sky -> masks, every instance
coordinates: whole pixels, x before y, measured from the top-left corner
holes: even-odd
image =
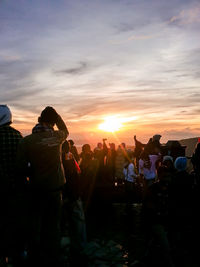
[[[0,104],[7,104],[11,109],[13,116],[13,126],[19,130],[25,135],[30,134],[42,110],[47,106],[53,106],[65,121],[70,133],[69,138],[73,139],[78,143],[95,142],[107,137],[109,141],[117,140],[121,142],[133,143],[133,135],[143,142],[147,142],[151,136],[158,133],[162,135],[161,142],[199,136],[200,126],[200,1],[177,0],[40,0],[0,0]],[[108,116],[121,121],[122,126],[116,133],[109,133],[100,129],[99,126]]]

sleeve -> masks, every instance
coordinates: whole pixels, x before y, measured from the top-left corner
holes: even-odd
[[[68,137],[69,133],[69,132],[63,120],[60,115],[58,115],[58,119],[57,120],[56,125],[58,129],[59,130],[54,132],[61,138],[61,141],[63,141]]]

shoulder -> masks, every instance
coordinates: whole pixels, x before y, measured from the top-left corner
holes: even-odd
[[[12,132],[19,136],[22,137],[22,135],[20,131],[10,126],[11,131],[14,131]]]

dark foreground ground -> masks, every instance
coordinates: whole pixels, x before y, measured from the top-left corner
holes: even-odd
[[[106,198],[98,198],[91,205],[86,214],[86,220],[88,244],[85,250],[85,255],[87,259],[87,266],[92,267],[92,266],[107,267],[111,266],[116,267],[135,266],[142,267],[157,266],[164,267],[165,265],[161,255],[159,246],[150,240],[149,243],[145,236],[143,227],[141,225],[141,207],[142,209],[141,201],[137,200],[127,207],[126,203],[123,202],[124,198],[115,197],[112,199],[108,197]],[[174,257],[174,267],[200,267],[200,260],[196,252],[190,250],[193,244],[188,244],[187,246],[178,251]],[[81,263],[79,266],[83,266]]]

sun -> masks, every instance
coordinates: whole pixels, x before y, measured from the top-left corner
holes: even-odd
[[[120,129],[122,126],[122,124],[119,118],[113,117],[107,117],[103,123],[98,126],[99,129],[107,132],[115,132],[119,130],[120,130]]]

